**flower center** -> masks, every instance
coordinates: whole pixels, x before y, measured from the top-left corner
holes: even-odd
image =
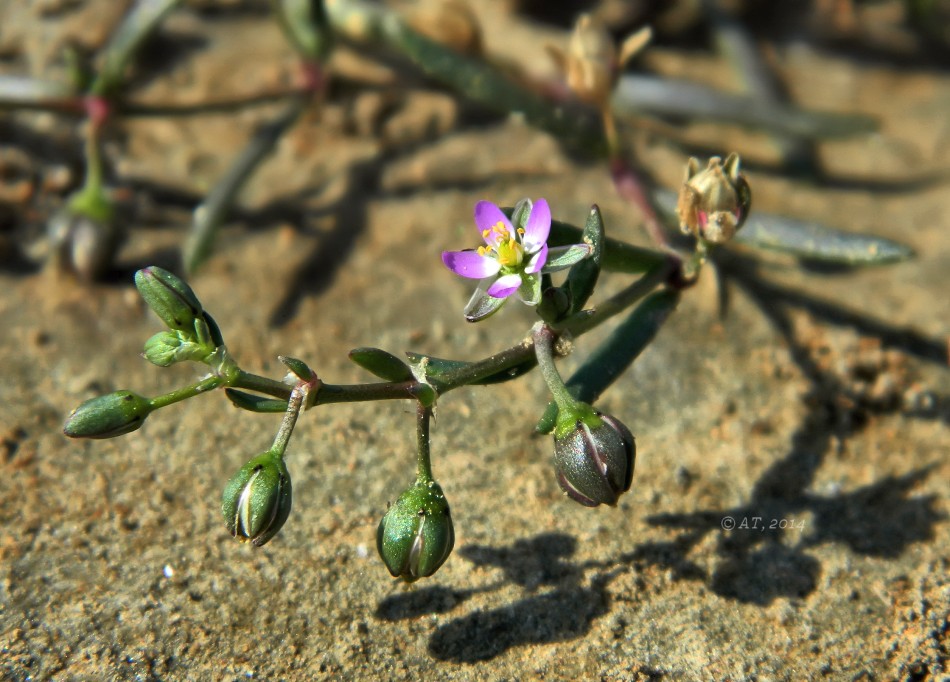
[[[524,233],[524,229],[519,229],[513,234],[504,224],[499,221],[491,229],[483,231],[483,237],[492,241],[492,247],[479,247],[478,252],[483,255],[487,255],[496,259],[502,267],[518,267],[524,260],[524,248],[520,240]]]

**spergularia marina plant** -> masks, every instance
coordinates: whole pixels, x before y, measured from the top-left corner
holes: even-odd
[[[371,383],[329,384],[301,359],[279,357],[290,374],[279,380],[243,370],[220,328],[190,286],[180,276],[154,265],[135,273],[138,292],[164,326],[142,345],[144,358],[160,368],[190,362],[203,368],[199,379],[167,393],[148,398],[137,391],[121,390],[86,400],[67,417],[63,433],[72,438],[109,438],[137,432],[147,434],[146,418],[165,407],[223,389],[234,406],[251,412],[283,414],[273,444],[235,456],[235,472],[223,488],[219,503],[226,530],[239,541],[258,547],[270,542],[290,520],[293,494],[286,458],[297,419],[305,411],[330,403],[413,400],[416,429],[415,475],[384,513],[382,499],[375,543],[387,572],[410,583],[433,574],[448,560],[457,534],[443,485],[433,473],[429,426],[437,402],[459,386],[501,384],[538,368],[547,387],[538,402],[537,432],[553,434],[550,484],[587,507],[614,506],[632,486],[637,448],[632,430],[618,418],[593,406],[600,396],[652,340],[707,261],[723,248],[748,233],[751,193],[737,154],[687,162],[677,202],[664,199],[674,193],[653,186],[631,152],[613,115],[613,96],[624,64],[642,50],[651,36],[646,28],[615,46],[609,33],[589,17],[581,17],[567,51],[552,50],[565,78],[564,96],[573,99],[580,113],[513,81],[478,56],[461,56],[419,35],[387,11],[373,9],[362,24],[434,77],[488,107],[518,113],[525,121],[605,159],[617,193],[638,209],[624,220],[640,221],[657,248],[651,249],[607,237],[601,209],[592,204],[585,215],[570,215],[579,198],[559,198],[564,221],[554,219],[547,199],[523,199],[509,209],[485,199],[474,204],[477,247],[442,251],[441,261],[451,273],[475,281],[475,290],[462,312],[470,323],[485,320],[514,296],[532,308],[538,319],[519,343],[475,361],[449,360],[425,353],[407,351],[405,360],[377,347],[355,348],[349,358],[376,378]],[[275,3],[282,25],[303,61],[307,87],[280,118],[261,132],[199,210],[184,260],[190,270],[209,253],[214,229],[254,168],[306,107],[318,105],[326,90],[325,64],[338,26],[359,24],[343,11],[362,12],[348,3],[281,3]],[[856,262],[884,262],[908,257],[910,251],[889,241],[810,230],[771,232],[760,222],[752,232],[765,244],[800,255]],[[84,95],[115,113],[132,48],[156,25],[172,3],[160,3],[122,29],[130,31],[102,61],[109,66]],[[613,332],[588,354],[572,377],[562,380],[557,361],[580,345],[581,336],[624,313]],[[110,119],[102,115],[89,139],[86,195],[98,201],[103,192],[98,130]],[[631,281],[616,283],[609,297],[595,297],[599,283],[608,272]],[[433,259],[431,277],[452,281]],[[442,248],[460,247],[448,238]],[[649,449],[648,434],[638,442]]]

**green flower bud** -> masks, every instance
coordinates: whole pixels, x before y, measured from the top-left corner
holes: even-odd
[[[225,487],[222,497],[222,512],[228,529],[232,536],[243,542],[249,541],[256,546],[263,546],[281,529],[289,515],[292,503],[292,488],[290,476],[281,456],[273,451],[267,451],[247,462],[230,480]]]
[[[181,333],[165,330],[154,335],[145,343],[143,355],[150,362],[158,366],[166,367],[178,362],[191,360],[196,361],[202,361],[209,353],[208,348],[196,343],[183,339]]]
[[[136,430],[141,427],[145,419],[153,409],[148,399],[126,390],[122,390],[87,400],[77,407],[67,418],[63,431],[66,436],[73,438],[91,438],[100,439],[116,437]]]
[[[135,283],[142,297],[148,305],[165,323],[170,329],[182,332],[190,338],[195,338],[195,322],[203,317],[202,306],[189,285],[173,274],[157,266],[150,266],[135,273]]]
[[[555,434],[555,465],[558,483],[567,495],[581,504],[593,507],[600,504],[615,505],[620,494],[630,489],[634,469],[636,452],[634,438],[625,425],[610,415],[600,413],[587,406],[590,412],[580,412],[559,421]]]
[[[455,537],[448,503],[440,486],[434,481],[417,481],[413,486],[403,492],[381,520],[377,532],[377,550],[392,575],[411,583],[420,578],[432,575],[445,561],[453,549]]]
[[[116,219],[112,204],[106,195],[86,192],[80,192],[73,196],[67,205],[53,216],[46,227],[54,250],[52,255],[57,268],[72,271],[85,281],[90,282],[102,279],[112,266],[116,255],[125,237],[125,233],[120,222]]]

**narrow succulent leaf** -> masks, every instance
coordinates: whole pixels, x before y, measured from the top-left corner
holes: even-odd
[[[625,243],[608,237],[604,239],[601,261],[601,268],[606,271],[634,274],[647,272],[665,261],[667,256],[663,253]],[[553,219],[548,243],[551,247],[575,244],[583,241],[583,231],[578,227]]]
[[[53,109],[74,108],[77,112],[81,110],[81,106],[74,98],[74,93],[66,86],[60,83],[32,78],[9,75],[0,75],[0,109],[9,108],[49,110]]]
[[[571,298],[571,313],[579,312],[584,306],[595,288],[599,275],[604,249],[605,231],[599,207],[595,204],[591,208],[583,233],[583,241],[590,246],[592,250],[590,256],[576,264],[571,269],[565,282]]]
[[[587,244],[576,244],[563,247],[555,247],[549,250],[547,261],[541,272],[547,273],[556,272],[565,269],[582,261],[591,253],[592,247]]]
[[[888,264],[910,259],[914,256],[913,250],[906,245],[887,239],[863,234],[840,231],[812,221],[804,221],[786,217],[752,212],[743,229],[736,236],[736,241],[758,248],[782,251],[802,258],[856,266]]]
[[[408,365],[397,357],[381,349],[368,347],[361,347],[349,351],[349,357],[351,361],[378,377],[391,382],[399,382],[411,380],[413,376],[411,369]]]
[[[754,211],[747,220],[744,226],[735,236],[735,240],[753,247],[780,251],[807,259],[854,266],[887,264],[912,258],[915,254],[910,247],[891,240],[858,233],[851,233],[827,227],[817,222],[801,220]],[[673,212],[676,204],[676,197],[672,192],[661,191],[655,196],[663,210]]]
[[[226,388],[225,393],[234,406],[249,411],[259,413],[282,413],[286,412],[288,404],[287,400],[282,400],[274,398],[267,398],[231,388]]]
[[[646,114],[673,116],[680,118],[720,121],[780,134],[811,139],[841,138],[873,132],[877,127],[876,120],[867,116],[808,111],[766,101],[750,96],[727,93],[694,83],[650,76],[628,74],[620,79],[613,95],[611,106],[614,113],[623,116]]]
[[[313,370],[304,362],[299,359],[287,356],[278,356],[279,361],[283,364],[296,376],[303,381],[312,381],[316,376]]]
[[[134,58],[135,53],[159,25],[164,18],[182,0],[139,0],[123,20],[111,37],[102,57],[102,64],[97,77],[91,87],[91,93],[98,95],[107,95],[118,89],[124,80],[126,68]]]
[[[407,357],[412,364],[418,364],[425,359],[426,363],[426,377],[438,387],[440,378],[447,376],[462,370],[473,364],[469,362],[443,359],[410,351],[406,353]],[[506,382],[522,375],[532,370],[536,365],[536,360],[533,356],[524,362],[515,366],[476,381],[470,382],[469,385],[487,385]]]
[[[307,59],[321,61],[327,57],[333,46],[333,33],[329,26],[323,1],[316,0],[272,0],[272,5],[279,24],[295,48]]]
[[[641,352],[648,346],[679,301],[679,293],[671,290],[662,290],[649,295],[620,323],[603,343],[593,351],[578,370],[566,383],[569,391],[577,400],[592,404],[617,378],[623,374]],[[536,427],[536,431],[547,434],[554,428],[557,416],[557,405],[551,401]]]
[[[495,111],[520,114],[529,124],[549,132],[583,152],[596,156],[603,156],[607,151],[600,117],[591,109],[552,101],[541,96],[485,62],[464,56],[410,29],[394,13],[384,12],[363,12],[360,17],[364,23],[374,23],[375,33],[409,59],[427,75],[453,88],[463,96]],[[341,30],[346,31],[348,27],[341,20],[345,11],[340,11],[336,6],[349,3],[327,3],[328,12],[334,24]]]
[[[211,253],[214,239],[220,226],[224,221],[238,193],[259,166],[272,151],[283,134],[296,120],[306,106],[306,99],[301,97],[296,99],[274,120],[260,127],[251,140],[232,165],[211,191],[205,200],[194,212],[192,228],[186,240],[183,257],[186,271],[192,273],[204,262]]]

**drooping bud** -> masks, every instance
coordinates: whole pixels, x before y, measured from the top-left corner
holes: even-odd
[[[80,191],[73,195],[65,206],[50,219],[47,228],[50,241],[54,246],[53,256],[57,267],[64,270],[70,270],[87,282],[101,279],[112,266],[116,255],[126,235],[121,224],[117,219],[115,207],[110,197],[104,192]]]
[[[262,546],[277,534],[288,518],[292,504],[292,487],[290,477],[282,457],[274,451],[267,451],[247,462],[230,480],[225,487],[222,497],[222,511],[229,533],[243,543],[249,541],[256,546]]]
[[[82,403],[68,416],[63,429],[65,435],[72,438],[82,438],[105,439],[127,434],[140,428],[148,415],[153,409],[148,399],[126,390],[121,390],[109,394],[93,398]]]
[[[751,209],[751,190],[740,170],[740,157],[732,152],[723,163],[719,157],[711,157],[706,168],[700,172],[698,159],[692,157],[688,161],[683,185],[680,190],[677,207],[681,230],[713,244],[720,244],[729,241],[744,223]]]
[[[148,305],[170,329],[182,332],[190,337],[195,337],[195,324],[197,320],[203,320],[202,306],[190,286],[180,278],[158,266],[150,266],[135,273],[135,283],[142,297]]]
[[[601,504],[616,505],[619,495],[631,488],[636,453],[634,437],[623,423],[609,415],[595,411],[591,408],[589,412],[580,412],[566,419],[559,419],[555,434],[555,466],[558,483],[565,493],[580,504],[593,507]]]
[[[417,481],[414,485],[402,493],[380,522],[377,532],[377,550],[392,575],[409,582],[432,575],[445,561],[453,549],[455,537],[448,503],[440,486],[434,481]]]

